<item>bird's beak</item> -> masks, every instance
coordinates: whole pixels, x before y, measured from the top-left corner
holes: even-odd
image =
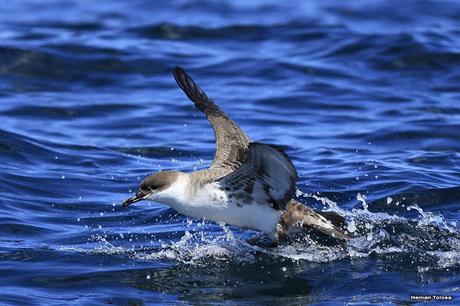
[[[149,194],[143,191],[138,191],[134,196],[129,198],[122,202],[122,207],[127,207],[127,206],[142,200],[146,199],[146,196]]]

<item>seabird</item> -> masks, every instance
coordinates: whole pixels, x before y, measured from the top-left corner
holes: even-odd
[[[216,141],[216,154],[209,169],[187,173],[176,171],[163,171],[150,175],[143,180],[137,193],[123,202],[121,206],[125,207],[141,200],[150,200],[168,205],[179,213],[189,217],[209,220],[264,232],[274,241],[287,239],[295,228],[315,230],[339,239],[347,239],[344,229],[344,218],[336,213],[316,211],[300,203],[294,199],[296,188],[297,172],[290,159],[280,147],[252,141],[244,131],[218,107],[182,68],[176,66],[173,73],[178,85],[199,110],[204,113],[214,129]]]

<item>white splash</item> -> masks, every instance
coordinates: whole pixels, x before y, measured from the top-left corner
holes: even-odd
[[[123,242],[127,245],[133,245],[129,240],[139,240],[133,235],[121,234],[113,235],[113,241],[109,241],[108,236],[101,234],[93,235],[91,243],[86,247],[62,247],[60,251],[125,256],[140,260],[166,260],[193,265],[200,265],[208,259],[220,261],[235,260],[239,262],[250,262],[261,256],[267,256],[283,260],[321,262],[329,262],[347,258],[362,258],[374,254],[385,259],[389,253],[395,256],[406,256],[419,272],[460,266],[460,233],[456,225],[448,222],[443,216],[425,211],[416,204],[407,207],[407,211],[418,211],[417,219],[409,219],[398,215],[379,212],[371,212],[365,196],[357,193],[356,199],[361,203],[362,208],[343,210],[332,200],[315,194],[303,193],[297,190],[297,197],[311,198],[321,203],[327,211],[333,211],[345,217],[347,222],[347,230],[352,237],[346,244],[325,244],[310,237],[306,236],[295,242],[273,248],[254,246],[248,243],[241,237],[240,232],[236,233],[224,224],[220,224],[220,230],[210,232],[209,227],[213,225],[188,219],[184,224],[186,230],[180,240],[156,243],[154,247],[146,245],[129,247],[118,245]],[[388,205],[397,205],[394,201],[386,199]]]

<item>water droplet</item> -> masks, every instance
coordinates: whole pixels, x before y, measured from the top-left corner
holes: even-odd
[[[356,225],[354,221],[350,221],[347,225],[347,231],[351,233],[355,232],[356,230]]]
[[[281,269],[284,273],[287,269],[286,267],[282,267]]]
[[[367,197],[366,196],[361,194],[362,193],[358,193],[356,197],[358,201],[360,201],[361,202],[364,209],[365,210],[367,210],[368,206],[366,202]]]

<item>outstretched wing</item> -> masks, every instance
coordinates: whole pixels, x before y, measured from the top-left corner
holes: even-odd
[[[216,139],[216,153],[209,171],[216,173],[215,179],[219,178],[228,174],[239,168],[246,158],[246,153],[251,140],[241,129],[238,125],[227,116],[206,94],[183,69],[179,67],[175,67],[174,72],[174,76],[177,83],[191,101],[193,101],[196,107],[203,112],[213,127]]]
[[[281,148],[271,145],[253,142],[249,144],[248,153],[247,158],[240,168],[228,175],[222,178],[219,182],[228,195],[231,201],[235,200],[238,203],[245,203],[250,204],[254,202],[261,205],[269,205],[276,210],[285,209],[287,204],[295,194],[297,175],[296,170],[291,161]]]

